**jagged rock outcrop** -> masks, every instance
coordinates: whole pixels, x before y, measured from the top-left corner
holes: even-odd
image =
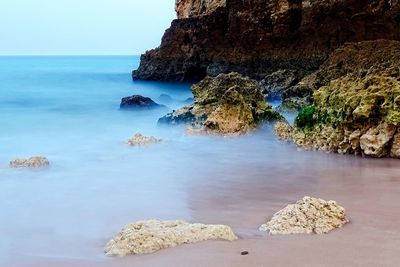
[[[283,141],[292,141],[293,137],[293,127],[288,123],[284,121],[280,121],[275,124],[274,129],[275,134],[278,138],[279,139]]]
[[[306,196],[294,204],[289,205],[280,211],[276,213],[270,221],[260,227],[260,231],[266,231],[273,235],[280,234],[325,234],[335,229],[343,227],[349,220],[346,216],[345,209],[337,204],[335,201],[326,201],[324,200]]]
[[[152,136],[145,136],[139,133],[136,133],[133,137],[128,140],[127,141],[126,143],[131,146],[144,146],[148,145],[155,144],[162,142],[162,139],[158,139]]]
[[[317,0],[313,1],[305,0],[207,0],[178,0],[176,4],[179,19],[173,21],[170,28],[166,32],[159,47],[142,54],[140,68],[132,73],[135,79],[168,80],[199,80],[208,75],[213,76],[234,71],[262,80],[267,75],[279,70],[294,70],[299,79],[317,69],[333,50],[348,41],[355,42],[382,38],[400,40],[400,0]]]
[[[314,79],[317,90],[313,93],[314,104],[303,109],[299,114],[296,120],[293,138],[297,146],[307,149],[329,151],[344,154],[360,154],[373,157],[399,157],[398,144],[398,134],[400,127],[400,42],[383,40],[347,44],[334,52],[320,70],[313,74]],[[324,85],[318,88],[319,84]]]
[[[283,119],[281,115],[272,109],[270,105],[266,103],[262,94],[258,82],[236,73],[221,74],[216,77],[208,77],[191,87],[195,98],[195,103],[191,106],[182,108],[167,115],[159,120],[159,123],[167,123],[171,124],[188,123],[194,127],[210,133],[227,134],[241,134],[253,129],[260,123],[264,121],[273,121]]]
[[[10,163],[9,164],[11,168],[39,168],[48,166],[50,164],[48,159],[46,157],[36,156],[35,157],[31,157],[27,159],[18,159],[20,158],[10,161]]]
[[[219,8],[227,6],[226,5],[226,0],[175,0],[175,10],[177,14],[178,19],[181,19],[195,17],[208,15],[215,11]]]
[[[121,99],[120,108],[123,109],[149,109],[160,108],[164,107],[165,109],[165,106],[158,104],[151,99],[152,98],[142,96],[140,95],[132,95],[134,96],[125,97]]]
[[[230,241],[238,239],[229,226],[220,225],[190,224],[184,221],[169,221],[149,220],[147,221],[141,221],[125,226],[119,234],[113,239],[107,243],[104,250],[107,256],[125,256],[131,254],[139,254],[152,253],[162,249],[175,247],[179,245],[193,243],[208,240],[222,239]]]

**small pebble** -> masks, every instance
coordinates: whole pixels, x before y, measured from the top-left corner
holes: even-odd
[[[242,256],[247,255],[250,253],[248,251],[244,251],[240,253],[242,254],[240,255],[244,255]]]

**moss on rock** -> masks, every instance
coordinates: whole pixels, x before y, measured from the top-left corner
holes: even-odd
[[[189,107],[185,107],[172,113],[168,114],[159,120],[160,123],[175,123],[177,122],[190,123],[192,127],[199,128],[205,132],[223,134],[239,134],[244,133],[256,127],[261,123],[265,121],[271,121],[282,120],[283,118],[280,114],[272,109],[272,106],[266,103],[258,82],[237,73],[231,73],[227,74],[221,74],[216,77],[208,77],[191,87],[195,98],[195,103]]]
[[[307,149],[330,151],[346,154],[361,154],[374,157],[400,157],[398,132],[400,128],[400,42],[392,41],[379,40],[352,44],[348,44],[334,52],[322,66],[320,70],[313,74],[317,83],[322,84],[313,94],[314,104],[301,110],[296,120],[293,139],[297,146]]]

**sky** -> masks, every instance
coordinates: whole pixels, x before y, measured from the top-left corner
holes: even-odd
[[[0,55],[138,55],[149,49],[157,47],[160,43],[162,35],[175,17],[174,6],[175,0],[0,0]]]

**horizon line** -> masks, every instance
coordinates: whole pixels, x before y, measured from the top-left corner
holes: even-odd
[[[121,56],[141,56],[141,54],[16,54],[14,55],[0,54],[0,57],[61,57],[65,56],[70,57],[78,57],[82,56],[93,57],[106,56],[104,57]]]

